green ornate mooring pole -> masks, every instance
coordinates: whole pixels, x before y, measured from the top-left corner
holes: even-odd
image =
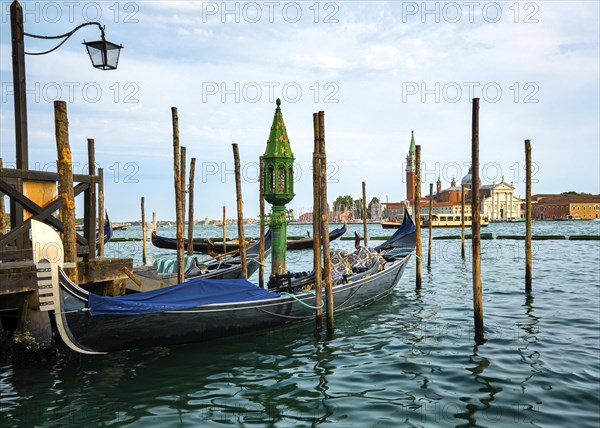
[[[287,213],[285,205],[291,201],[295,195],[293,191],[293,166],[294,158],[280,108],[281,100],[277,99],[277,105],[264,156],[264,166],[265,200],[273,206],[269,224],[272,232],[272,262],[271,279],[276,274],[286,274]]]

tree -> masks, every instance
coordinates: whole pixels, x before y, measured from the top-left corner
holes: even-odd
[[[336,211],[343,211],[352,207],[353,203],[353,198],[349,195],[345,195],[347,196],[338,196],[334,202],[333,205],[333,209]]]
[[[379,198],[375,197],[373,197],[369,203],[367,208],[368,218],[373,218],[374,216],[373,209],[372,211],[373,204],[379,204],[380,202]]]

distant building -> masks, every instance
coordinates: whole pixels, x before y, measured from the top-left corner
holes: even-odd
[[[596,219],[600,218],[600,195],[553,194],[537,194],[532,196],[532,215],[533,219],[540,220],[561,219],[565,220],[576,219],[574,220]]]
[[[524,214],[524,201],[514,195],[514,185],[506,183],[503,176],[500,183],[480,186],[479,191],[483,216],[489,220],[510,220],[522,218]],[[462,179],[459,186],[453,177],[449,188],[442,189],[442,183],[439,177],[436,183],[436,190],[433,195],[432,214],[461,214],[462,186],[465,185],[465,212],[470,216],[471,206],[471,169]],[[415,157],[416,146],[413,132],[407,157],[406,178],[406,186],[407,204],[411,213],[416,179]],[[405,203],[382,203],[382,216],[387,219],[394,220],[401,220],[403,216]],[[421,199],[420,211],[422,216],[429,216],[429,195],[423,195]]]

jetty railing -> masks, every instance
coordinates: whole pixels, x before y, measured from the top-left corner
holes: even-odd
[[[60,232],[64,232],[64,225],[54,214],[65,205],[64,199],[59,195],[41,205],[26,195],[25,190],[18,190],[27,188],[27,183],[58,183],[60,178],[57,172],[26,170],[4,168],[0,170],[0,192],[9,197],[11,209],[11,230],[6,234],[0,236],[0,261],[21,260],[32,259],[31,246],[28,237],[32,219],[41,221],[55,228]],[[75,197],[83,193],[85,201],[84,214],[84,228],[83,235],[76,233],[75,237],[77,244],[77,255],[83,257],[84,262],[94,257],[96,250],[96,237],[95,186],[98,181],[98,177],[94,175],[73,174],[74,190]],[[30,217],[17,225],[13,215],[14,211],[13,207],[17,206],[30,212]]]

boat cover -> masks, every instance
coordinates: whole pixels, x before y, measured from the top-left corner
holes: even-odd
[[[187,309],[212,304],[232,303],[266,299],[279,297],[279,294],[261,288],[244,279],[233,279],[229,280],[215,279],[205,279],[200,278],[190,280],[184,283],[155,290],[115,297],[102,296],[90,293],[88,306],[92,316],[103,315],[136,315]]]

